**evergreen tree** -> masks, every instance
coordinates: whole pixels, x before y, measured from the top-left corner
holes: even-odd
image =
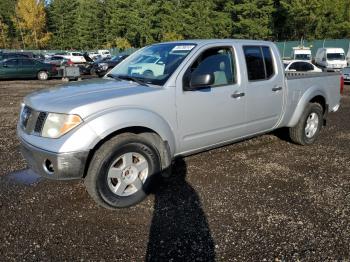
[[[230,2],[226,5],[225,9],[231,13],[231,17],[233,22],[233,29],[232,34],[235,38],[256,39],[272,39],[273,14],[275,9],[273,0],[242,0],[240,1]]]
[[[53,33],[53,38],[51,44],[53,48],[64,49],[70,49],[74,48],[77,41],[76,18],[78,4],[78,0],[52,0],[48,8],[49,31]]]
[[[76,17],[75,30],[76,28],[76,37],[72,39],[74,39],[74,47],[80,49],[91,49],[95,47],[100,46],[104,39],[100,39],[103,37],[102,30],[103,32],[103,2],[96,0],[80,0],[77,8]]]

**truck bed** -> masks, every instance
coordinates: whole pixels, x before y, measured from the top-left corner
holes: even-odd
[[[327,102],[328,112],[336,111],[337,107],[339,106],[340,94],[340,73],[336,72],[309,73],[307,72],[285,72],[285,79],[288,92],[284,101],[286,110],[279,126],[294,126],[296,123],[296,119],[294,116],[298,115],[297,111],[305,107],[297,104],[306,104],[316,95],[324,97]]]

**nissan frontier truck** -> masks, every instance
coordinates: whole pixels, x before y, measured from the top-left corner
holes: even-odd
[[[44,177],[58,180],[83,179],[89,194],[101,206],[112,209],[135,205],[146,197],[153,179],[169,171],[174,158],[185,156],[286,127],[291,140],[300,145],[309,145],[315,142],[329,113],[337,111],[340,105],[342,83],[340,73],[286,73],[278,50],[272,42],[243,40],[188,40],[155,44],[140,49],[108,72],[104,78],[65,84],[54,88],[40,90],[25,97],[22,104],[17,131],[21,143],[22,153],[31,168]],[[153,63],[144,63],[142,57],[155,57],[159,66],[155,72]]]

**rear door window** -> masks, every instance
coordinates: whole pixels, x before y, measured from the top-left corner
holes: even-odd
[[[314,69],[313,65],[308,63],[304,63],[305,72],[306,71],[313,71]]]
[[[250,81],[265,80],[271,78],[274,74],[274,66],[272,54],[270,48],[266,46],[244,46],[243,48],[245,56],[247,67],[248,74],[248,78]]]
[[[266,78],[268,79],[273,76],[274,72],[273,60],[271,52],[269,47],[263,46],[262,49],[265,63],[266,73]]]
[[[28,59],[21,59],[19,60],[21,65],[24,67],[33,67],[35,64],[36,63],[32,60]]]
[[[244,47],[244,51],[247,67],[248,75],[248,79],[253,81],[256,80],[261,80],[265,79],[265,74],[264,61],[262,53],[261,48],[257,46],[246,46]]]

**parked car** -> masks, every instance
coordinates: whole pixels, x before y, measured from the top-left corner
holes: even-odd
[[[35,59],[43,62],[45,60],[45,56],[41,54],[33,54],[33,57],[31,57]]]
[[[108,59],[100,60],[94,63],[91,69],[91,74],[96,74],[100,77],[104,76],[107,72],[109,70],[114,67],[126,58],[129,56],[127,55],[116,55],[118,56],[114,56],[110,59]]]
[[[288,63],[284,63],[285,71],[288,72],[322,72],[322,70],[311,63],[306,61],[302,61],[294,60],[296,61],[291,61]]]
[[[150,77],[155,76],[159,76],[163,74],[165,66],[164,59],[161,57],[157,55],[152,56],[150,55],[146,55],[144,56],[139,58],[138,60],[132,61],[129,67],[129,71],[131,74],[142,75],[146,74],[150,76]]]
[[[342,75],[345,83],[350,83],[350,67],[346,67],[342,69]]]
[[[345,53],[343,49],[341,48],[319,48],[316,54],[315,60],[315,64],[326,71],[341,71],[341,69],[347,66],[347,62],[345,58]]]
[[[95,61],[96,60],[102,57],[101,54],[100,54],[96,51],[91,51],[93,52],[89,52],[88,55],[91,59]]]
[[[83,55],[86,61],[85,63],[81,64],[78,65],[79,69],[81,75],[86,75],[91,73],[91,70],[94,64],[94,60],[89,56],[89,53],[85,52]]]
[[[65,57],[65,58],[70,60],[74,63],[78,63],[77,64],[81,63],[85,63],[86,61],[86,59],[85,59],[83,54],[78,52],[66,52],[68,53],[62,56]]]
[[[350,45],[346,56],[347,63],[347,66],[350,66]]]
[[[300,60],[307,61],[311,63],[312,58],[312,54],[310,48],[304,47],[294,47],[292,52],[291,55],[291,59],[294,60]]]
[[[25,58],[11,58],[9,59],[5,59],[0,62],[0,79],[4,79],[31,78],[36,78],[40,80],[46,80],[52,77],[57,75],[57,70],[55,65],[44,63],[39,61],[35,59]]]
[[[30,55],[28,53],[16,52],[2,52],[4,53],[0,53],[0,61],[5,59],[16,58],[30,58]]]
[[[340,105],[341,80],[339,73],[321,73],[317,75],[308,73],[285,73],[278,49],[272,42],[244,40],[191,40],[157,44],[140,49],[114,68],[102,79],[94,79],[49,90],[43,89],[24,98],[17,130],[22,146],[22,153],[29,164],[38,174],[51,179],[84,179],[87,190],[93,199],[102,206],[110,209],[131,206],[143,200],[153,185],[152,180],[163,174],[170,175],[172,159],[221,146],[286,126],[291,140],[301,145],[312,145],[319,135],[328,113],[337,111]],[[164,64],[164,73],[153,77],[147,74],[131,74],[129,68],[146,55],[160,56]],[[215,173],[215,179],[221,178]]]
[[[97,51],[98,53],[101,57],[102,58],[111,58],[111,54],[109,50],[99,50]]]
[[[48,59],[53,56],[56,55],[60,55],[56,53],[46,52],[44,54],[44,58],[47,59]]]
[[[44,63],[53,64],[57,66],[68,65],[72,64],[71,60],[68,59],[62,56],[56,55],[53,56],[49,58],[44,60]]]

